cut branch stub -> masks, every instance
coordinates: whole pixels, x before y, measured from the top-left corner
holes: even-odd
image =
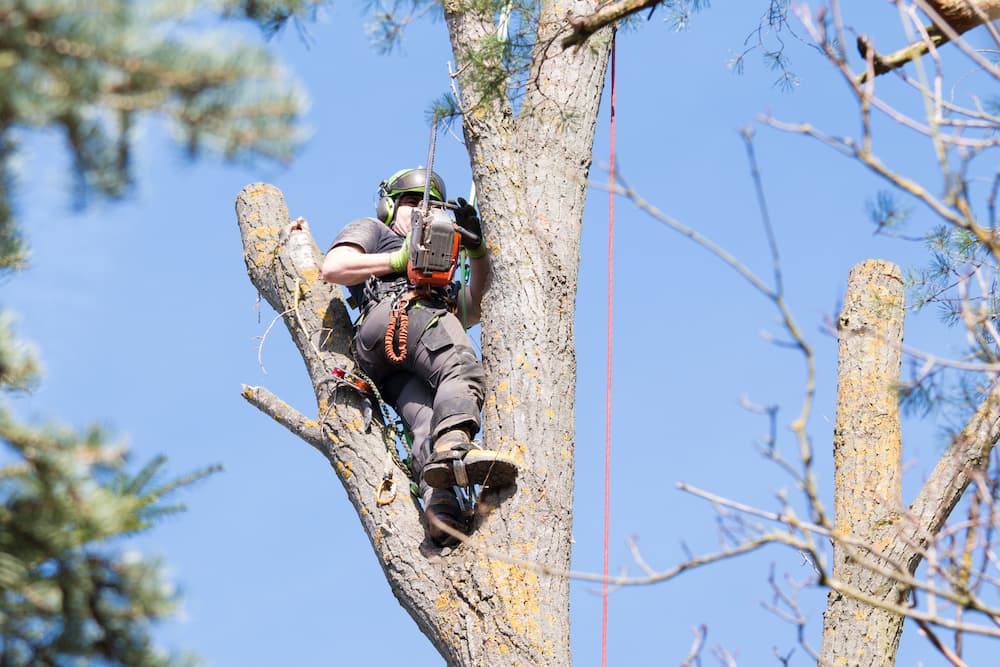
[[[900,271],[893,263],[870,259],[855,266],[850,273],[844,306],[838,324],[839,353],[837,414],[834,435],[835,486],[834,495],[835,536],[852,537],[868,545],[867,549],[851,547],[841,540],[834,543],[833,579],[874,598],[897,604],[906,589],[895,579],[883,576],[862,564],[866,561],[890,570],[899,566],[884,560],[898,536],[898,523],[901,516],[901,444],[898,397],[905,298]],[[902,617],[831,590],[825,615],[820,664],[891,665],[902,627]]]
[[[834,447],[836,478],[834,513],[836,531],[867,539],[886,516],[901,509],[901,445],[898,388],[899,384],[905,296],[899,270],[894,264],[878,260],[869,260],[854,267],[850,274],[845,302],[839,320],[838,400]]]
[[[251,281],[274,310],[281,315],[303,356],[314,384],[328,381],[330,364],[350,364],[350,346],[351,322],[338,289],[323,282],[320,273],[321,255],[310,233],[307,222],[301,218],[291,222],[281,191],[269,184],[253,184],[242,189],[237,198],[236,209],[244,244],[244,258]],[[325,358],[332,353],[333,360]]]

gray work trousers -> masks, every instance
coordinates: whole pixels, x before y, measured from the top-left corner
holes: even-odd
[[[362,370],[376,383],[384,399],[395,409],[413,435],[412,462],[422,495],[426,489],[421,479],[421,471],[430,458],[435,440],[447,430],[465,429],[472,438],[479,429],[485,382],[482,366],[461,323],[455,315],[436,304],[418,300],[410,305],[406,359],[397,364],[388,359],[384,350],[384,337],[392,312],[394,297],[386,297],[365,315],[355,335],[355,356]]]

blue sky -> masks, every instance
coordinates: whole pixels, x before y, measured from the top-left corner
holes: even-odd
[[[367,42],[362,9],[343,3],[308,27],[309,45],[288,30],[270,43],[309,92],[311,140],[290,168],[185,161],[159,122],[140,128],[136,193],[125,201],[71,211],[66,157],[52,136],[34,137],[23,162],[19,211],[33,251],[33,268],[7,281],[5,305],[20,314],[19,333],[37,343],[46,367],[45,382],[35,395],[14,406],[26,418],[54,418],[79,427],[98,421],[131,445],[136,464],[164,452],[174,474],[221,462],[226,471],[182,493],[189,508],[132,545],[163,556],[186,602],[183,616],[158,631],[164,646],[194,650],[217,667],[285,665],[311,666],[403,661],[417,666],[443,663],[391,595],[345,494],[325,459],[243,401],[240,384],[262,384],[305,413],[316,405],[301,361],[280,323],[260,342],[275,313],[260,304],[246,276],[234,210],[234,197],[245,184],[267,180],[283,190],[292,216],[305,216],[322,248],[350,218],[371,214],[377,182],[400,168],[421,164],[427,155],[427,106],[447,89],[449,53],[443,22],[424,21],[411,27],[397,52],[381,56]],[[632,185],[656,206],[724,246],[769,281],[771,264],[739,128],[753,126],[768,205],[780,248],[788,302],[816,353],[819,392],[810,423],[823,495],[830,505],[837,343],[821,329],[836,314],[851,265],[873,256],[919,267],[921,247],[873,235],[864,204],[884,185],[843,157],[811,141],[765,128],[755,118],[769,112],[784,120],[810,122],[835,134],[855,132],[859,123],[843,84],[817,53],[785,34],[800,87],[791,95],[773,85],[777,76],[753,53],[741,77],[725,67],[757,25],[764,3],[721,4],[697,15],[689,32],[673,33],[660,15],[618,38],[617,163]],[[780,445],[789,457],[796,452],[787,424],[798,414],[806,373],[800,356],[769,343],[763,332],[783,337],[775,310],[737,275],[701,249],[619,200],[616,210],[611,569],[638,574],[625,542],[635,537],[649,565],[659,569],[719,546],[713,508],[675,489],[679,480],[750,504],[776,509],[775,492],[793,483],[756,452],[768,425],[739,403],[779,404]],[[673,665],[684,660],[696,625],[709,626],[705,665],[722,646],[744,665],[776,664],[772,655],[796,650],[791,664],[809,665],[790,625],[761,608],[772,597],[767,574],[806,581],[810,572],[799,554],[776,548],[653,587],[619,589],[610,596],[609,665]],[[585,219],[577,319],[577,477],[574,503],[574,570],[600,572],[602,557],[607,239],[607,193],[593,189]],[[595,584],[572,585],[572,627],[575,665],[600,665],[601,600]],[[907,500],[933,465],[944,444],[934,422],[906,422]],[[890,47],[905,41],[890,4],[844,2],[846,20]],[[930,148],[911,135],[888,128],[879,147],[913,175],[933,178]],[[453,196],[468,191],[468,158],[455,136],[441,134],[435,164]],[[926,317],[912,319],[906,343],[942,354],[956,353],[963,339]],[[945,664],[908,625],[899,665]],[[807,590],[800,597],[811,644],[818,649],[825,593]],[[595,147],[593,180],[606,180],[608,117],[607,89]],[[931,219],[915,207],[919,229]]]

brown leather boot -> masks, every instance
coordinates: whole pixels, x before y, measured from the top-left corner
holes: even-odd
[[[433,453],[429,462],[423,467],[422,478],[425,483],[435,489],[449,489],[454,486],[466,487],[474,485],[487,485],[495,489],[512,484],[517,477],[517,466],[509,455],[489,450],[482,449],[470,441],[468,434],[461,430],[453,430],[442,434],[435,443]]]
[[[427,533],[432,542],[439,547],[449,547],[457,544],[461,541],[452,534],[444,530],[442,526],[446,526],[456,532],[467,534],[469,529],[469,523],[453,491],[449,490],[430,489],[424,496],[424,516],[427,527]]]

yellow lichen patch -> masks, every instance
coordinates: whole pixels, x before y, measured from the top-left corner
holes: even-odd
[[[306,420],[303,424],[304,427],[309,428],[314,428],[318,427],[319,423],[317,420]]]
[[[262,226],[254,229],[253,234],[259,238],[263,238],[278,235],[281,231],[281,226]]]
[[[256,187],[246,190],[246,193],[248,196],[256,198],[262,195],[266,194],[270,191],[270,187],[264,185]]]
[[[535,644],[537,650],[544,652],[545,648],[541,643],[539,618],[541,614],[540,600],[541,600],[539,580],[537,574],[510,563],[491,559],[488,564],[496,589],[496,593],[502,602],[505,622],[515,633]]]
[[[350,477],[353,473],[352,468],[352,464],[349,462],[345,464],[344,462],[337,461],[336,465],[336,469],[339,475],[346,478]]]
[[[562,457],[565,459],[569,459],[571,456],[571,454],[568,449],[563,449],[561,452]]]
[[[497,387],[497,391],[500,392],[506,392],[509,390],[509,386],[508,382],[504,379]]]
[[[551,409],[546,409],[545,414],[547,418],[551,419],[555,417],[555,412]]]
[[[353,431],[358,432],[364,429],[364,421],[359,418],[345,424],[347,428]]]
[[[319,268],[310,268],[302,271],[302,275],[303,279],[310,283],[314,282],[318,279],[319,275]]]
[[[523,555],[529,555],[534,548],[535,544],[528,542],[516,542],[513,544],[513,548],[522,552]]]
[[[342,442],[342,440],[331,431],[331,432],[328,433],[328,438],[331,442],[338,443],[338,444]]]
[[[437,598],[435,602],[435,608],[439,610],[447,609],[451,604],[450,593],[446,590],[440,593]]]
[[[503,410],[507,412],[508,414],[512,414],[517,407],[523,402],[516,397],[512,395],[508,395],[506,403],[501,406]]]

